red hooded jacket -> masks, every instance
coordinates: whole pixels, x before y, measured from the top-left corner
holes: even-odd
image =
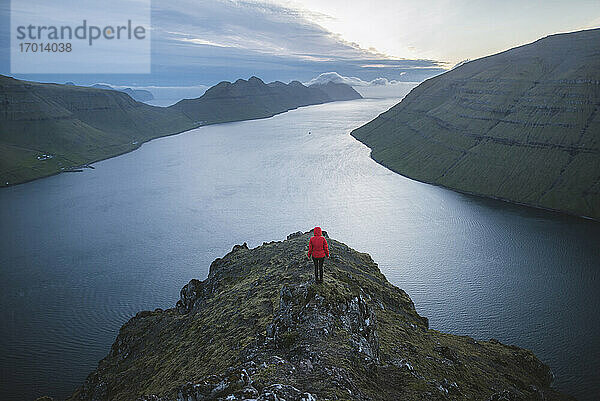
[[[320,227],[314,227],[314,236],[310,238],[309,243],[308,257],[321,258],[325,257],[325,256],[329,257],[328,244],[326,240],[322,235],[322,231]]]

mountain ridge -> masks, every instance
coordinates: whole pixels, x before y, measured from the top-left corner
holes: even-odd
[[[465,63],[450,71],[425,81],[415,88],[399,103],[375,119],[351,132],[352,136],[371,148],[371,157],[388,168],[410,178],[464,192],[592,218],[600,220],[600,71],[600,29],[552,35],[529,44]]]
[[[336,87],[325,85],[321,87],[304,85],[298,81],[293,81],[288,84],[277,81],[267,84],[257,77],[253,76],[247,80],[239,79],[233,83],[224,81],[208,89],[204,95],[195,99],[184,99],[169,107],[179,110],[193,120],[209,124],[230,121],[236,121],[268,117],[303,106],[319,104],[334,101],[360,99],[361,95],[348,85],[344,85],[345,91],[336,91]]]
[[[488,401],[573,400],[551,388],[551,371],[528,350],[502,344],[498,340],[477,341],[469,337],[452,335],[429,329],[427,319],[418,314],[411,299],[405,292],[389,283],[371,257],[327,236],[332,257],[325,262],[324,284],[316,284],[312,278],[312,263],[305,258],[310,231],[290,234],[285,241],[266,242],[251,250],[246,244],[234,246],[231,252],[211,263],[208,277],[202,281],[193,279],[181,289],[179,302],[171,309],[140,312],[122,327],[109,353],[69,400],[83,400],[277,400],[300,401],[337,399],[354,400],[484,400]]]

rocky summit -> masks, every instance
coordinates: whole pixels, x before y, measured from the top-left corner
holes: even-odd
[[[413,303],[406,293],[388,282],[372,258],[328,237],[332,257],[325,262],[324,284],[315,284],[313,277],[313,266],[306,256],[310,232],[288,235],[286,241],[270,242],[249,250],[246,244],[234,246],[231,252],[211,263],[209,276],[203,281],[193,279],[182,289],[176,306],[170,309],[140,312],[122,327],[109,353],[70,399],[75,400],[283,400],[291,401],[330,400],[572,400],[551,388],[552,373],[531,351],[492,340],[479,341],[469,337],[446,334],[428,328],[428,320],[417,313]]]

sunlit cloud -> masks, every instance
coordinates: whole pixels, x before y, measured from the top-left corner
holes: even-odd
[[[501,2],[494,0],[483,0],[475,2],[468,0],[405,0],[401,1],[379,0],[362,1],[342,0],[267,0],[273,3],[300,10],[301,14],[349,42],[392,58],[436,59],[445,61],[450,66],[465,58],[475,59],[528,43],[551,34],[600,27],[600,3],[596,0],[575,0],[567,2],[559,0],[550,0],[539,2],[508,0]]]
[[[175,35],[174,40],[183,42],[188,43],[192,43],[197,45],[201,45],[219,47],[233,47],[232,45],[228,44],[219,43],[205,39],[188,37],[191,36],[185,33],[175,32],[167,32],[170,34]]]
[[[372,86],[393,85],[397,84],[401,81],[393,80],[389,80],[384,77],[380,77],[367,81],[361,79],[357,77],[347,76],[343,76],[336,72],[327,72],[321,74],[305,83],[306,85],[321,84],[325,84],[330,82],[337,83],[341,83],[349,85],[355,87]],[[404,73],[399,74],[404,76]]]
[[[383,64],[365,64],[360,66],[363,68],[396,68],[396,66],[395,65]]]

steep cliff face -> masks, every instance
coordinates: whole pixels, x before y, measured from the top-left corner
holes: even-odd
[[[231,252],[211,263],[209,277],[205,281],[192,280],[181,290],[180,299],[173,309],[140,312],[122,327],[110,353],[72,396],[71,400],[271,400],[284,399],[289,401],[308,400],[564,400],[571,399],[550,389],[551,372],[529,351],[495,341],[477,341],[468,337],[450,335],[428,329],[427,319],[419,316],[407,294],[387,281],[369,255],[355,251],[344,244],[329,238],[332,258],[325,262],[324,284],[316,284],[312,278],[312,264],[306,259],[307,243],[311,233],[298,232],[279,242],[271,242],[250,250],[246,245],[236,245]]]
[[[348,85],[340,84],[345,88],[319,87],[307,87],[297,81],[286,84],[278,81],[267,84],[255,76],[247,80],[240,79],[233,83],[227,82],[222,82],[206,91],[204,95],[196,99],[185,99],[170,107],[182,111],[189,117],[204,124],[221,122],[253,119],[269,117],[298,107],[324,103],[339,100],[361,99],[361,95]]]
[[[600,218],[600,29],[553,35],[530,44],[467,63],[453,70],[423,82],[398,104],[372,121],[352,132],[353,136],[371,148],[374,159],[392,170],[408,177],[458,190],[596,218]]]

